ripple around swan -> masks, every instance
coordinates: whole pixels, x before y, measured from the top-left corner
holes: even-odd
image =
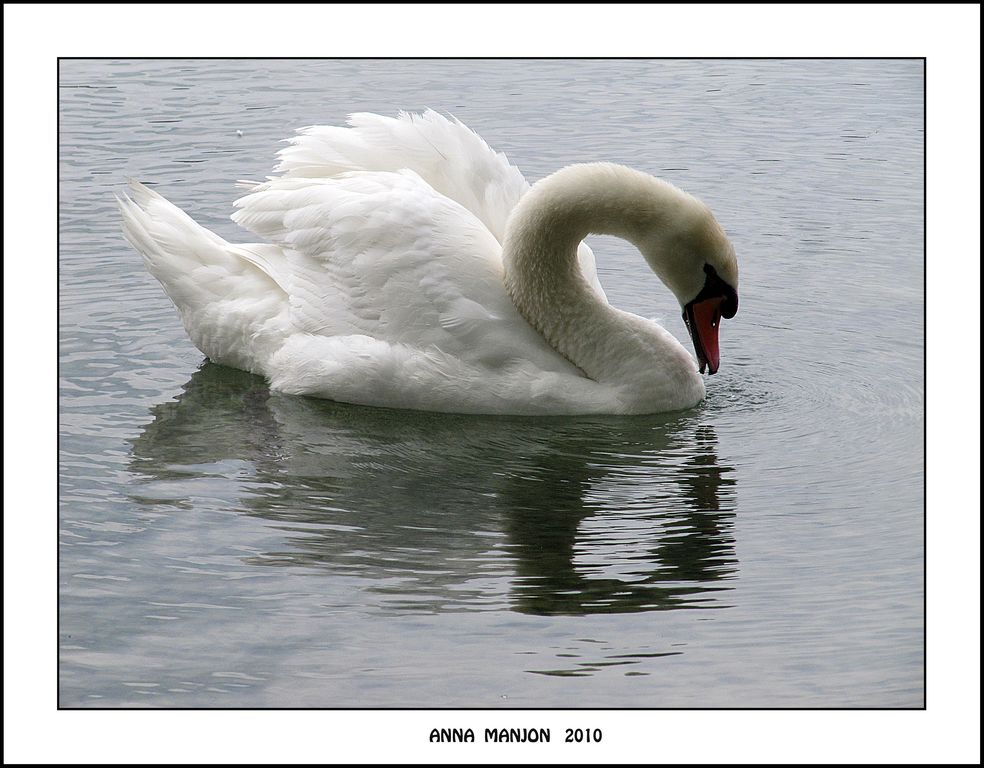
[[[764,502],[779,488],[791,509],[822,509],[817,500],[836,497],[839,509],[864,511],[881,509],[917,511],[921,496],[923,463],[923,390],[921,377],[907,378],[904,374],[912,369],[911,363],[862,367],[848,360],[802,359],[798,365],[782,368],[782,376],[769,376],[768,370],[740,359],[733,361],[726,376],[716,376],[703,407],[711,414],[735,462],[744,468],[742,486],[747,502],[754,497]],[[895,456],[894,462],[885,463],[885,455]],[[754,445],[754,454],[745,448]]]
[[[761,420],[761,427],[792,431],[793,436],[801,436],[823,428],[832,422],[845,429],[854,437],[893,440],[900,436],[899,424],[911,425],[921,423],[924,406],[924,388],[922,374],[912,377],[911,352],[897,347],[889,352],[882,351],[876,360],[831,359],[827,355],[807,358],[800,353],[795,364],[778,369],[771,377],[768,367],[739,356],[728,362],[729,366],[708,385],[708,396],[703,406],[717,418],[740,421],[751,415]],[[796,419],[787,418],[790,413],[796,413]]]

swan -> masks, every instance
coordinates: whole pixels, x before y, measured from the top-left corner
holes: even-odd
[[[201,226],[159,194],[134,180],[118,202],[124,234],[177,308],[191,341],[213,362],[264,376],[273,390],[364,405],[447,412],[532,415],[653,413],[691,408],[706,396],[702,375],[719,370],[719,321],[738,312],[738,266],[732,244],[705,204],[667,182],[625,166],[598,162],[567,166],[530,186],[518,169],[457,119],[431,111],[394,117],[363,113],[352,115],[346,125],[302,128],[279,154],[278,175],[262,183],[240,182],[249,192],[234,202],[233,220],[266,242],[234,245]],[[620,236],[633,244],[680,303],[698,360],[659,324],[611,306],[597,278],[594,256],[582,240],[591,233]]]

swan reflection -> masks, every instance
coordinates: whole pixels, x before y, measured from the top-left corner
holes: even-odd
[[[715,431],[691,415],[567,418],[481,417],[376,409],[271,393],[261,378],[205,362],[175,400],[153,407],[153,419],[132,443],[131,468],[140,478],[132,494],[139,503],[187,507],[174,493],[176,479],[183,496],[194,495],[196,483],[213,483],[218,476],[235,492],[235,508],[278,529],[278,546],[243,558],[254,565],[313,568],[358,577],[385,609],[440,611],[510,608],[532,614],[575,614],[725,606],[721,598],[737,570],[733,533],[735,498],[733,470],[717,461]]]

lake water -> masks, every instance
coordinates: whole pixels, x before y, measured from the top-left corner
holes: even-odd
[[[60,705],[66,707],[918,707],[924,703],[923,65],[921,61],[154,61],[64,60],[60,67]],[[569,163],[609,159],[659,175],[706,200],[734,242],[741,266],[741,311],[722,330],[722,366],[701,406],[680,414],[625,418],[489,418],[376,409],[279,395],[257,377],[203,362],[163,292],[122,237],[113,197],[128,176],[142,179],[227,240],[249,240],[229,219],[236,181],[270,174],[281,140],[308,124],[341,124],[349,112],[430,108],[451,111],[535,180]],[[591,239],[611,303],[662,322],[690,349],[677,305],[630,245],[612,238]]]

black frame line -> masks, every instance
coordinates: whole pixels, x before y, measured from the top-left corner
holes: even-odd
[[[927,710],[929,695],[928,687],[927,566],[927,432],[925,425],[928,415],[926,390],[928,379],[926,346],[928,317],[927,306],[927,149],[928,61],[926,56],[851,56],[844,57],[818,56],[623,56],[617,57],[595,56],[560,57],[552,56],[451,56],[429,57],[371,56],[318,57],[248,56],[236,57],[224,56],[58,56],[56,72],[56,175],[56,219],[58,223],[57,242],[56,289],[57,304],[61,306],[61,249],[60,204],[61,123],[60,78],[62,61],[244,61],[248,60],[293,61],[397,60],[402,61],[589,61],[593,60],[620,61],[640,60],[651,61],[921,61],[923,84],[923,389],[923,666],[923,706],[891,707],[591,707],[380,707],[376,706],[274,707],[159,707],[63,706],[60,702],[60,594],[61,560],[56,555],[56,643],[55,654],[57,686],[56,711],[90,711],[136,712],[185,711],[207,712],[216,711],[407,711],[416,712],[471,711],[493,713],[503,712],[574,711],[776,711],[853,711],[896,712]],[[60,392],[58,398],[59,431],[57,437],[56,486],[61,463]],[[61,376],[61,327],[59,322],[57,329],[58,358],[56,362],[56,375]],[[61,493],[56,511],[56,552],[60,556],[60,543],[57,539]]]

